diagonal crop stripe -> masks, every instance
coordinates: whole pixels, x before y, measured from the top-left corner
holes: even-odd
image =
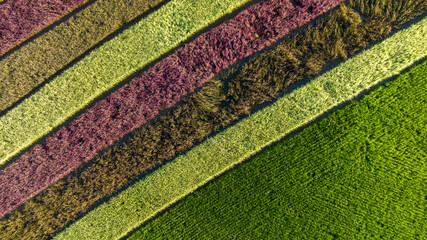
[[[350,59],[292,92],[280,98],[273,104],[253,114],[205,141],[188,152],[178,157],[87,214],[58,235],[55,239],[118,239],[166,207],[190,193],[216,176],[261,150],[272,143],[280,139],[293,130],[309,122],[329,109],[343,102],[351,99],[363,91],[380,82],[397,74],[418,60],[426,56],[427,47],[418,43],[427,37],[427,17],[416,24],[395,34],[391,37]]]
[[[50,80],[62,70],[80,58],[91,49],[105,41],[107,36],[112,37],[118,31],[132,21],[137,21],[137,18],[150,12],[154,8],[167,1],[164,0],[130,0],[126,1],[118,0],[97,0],[57,26],[33,40],[24,45],[18,50],[12,53],[0,61],[0,113],[4,112],[16,105],[26,96],[36,90],[36,88]]]
[[[427,117],[424,110],[427,106],[425,77],[427,73],[427,60],[372,92],[360,100],[355,101],[265,151],[193,193],[161,216],[144,226],[128,239],[221,239],[224,235],[229,239],[330,239],[334,237],[338,239],[427,239],[425,214],[427,209],[426,186],[427,170],[425,166],[427,137]],[[124,213],[117,211],[117,215],[110,216],[116,220]]]
[[[0,205],[0,216],[7,213],[68,173],[81,164],[93,158],[98,152],[155,116],[161,110],[171,106],[181,99],[184,95],[199,87],[211,78],[214,74],[235,62],[260,50],[273,41],[289,32],[289,30],[303,24],[319,14],[335,6],[340,1],[308,1],[306,5],[300,6],[293,5],[287,0],[268,0],[251,6],[241,12],[236,16],[217,27],[203,34],[190,43],[179,49],[162,60],[127,84],[98,102],[70,123],[61,128],[41,144],[37,144],[12,163],[0,171]]]
[[[223,87],[219,81],[213,81],[197,95],[190,97],[189,103],[178,109],[172,114],[160,119],[158,123],[144,127],[136,132],[134,136],[122,146],[115,147],[110,151],[94,160],[93,164],[78,170],[68,177],[60,181],[44,191],[34,199],[26,203],[23,207],[12,213],[4,223],[5,231],[21,234],[28,232],[35,234],[41,234],[45,231],[52,231],[49,226],[72,220],[77,213],[86,211],[96,201],[110,194],[124,186],[140,174],[154,166],[172,157],[177,153],[187,149],[213,132],[228,124],[241,115],[247,113],[251,106],[261,103],[276,95],[278,91],[290,83],[318,73],[324,64],[352,53],[368,43],[385,37],[390,26],[383,23],[377,27],[377,20],[373,22],[369,19],[362,22],[359,15],[343,5],[339,11],[333,14],[315,27],[279,45],[274,51],[265,53],[242,69],[237,75],[232,74],[229,78],[227,87]],[[374,32],[366,32],[366,26],[376,27],[383,35]],[[33,223],[23,228],[19,225],[20,221]],[[256,70],[261,66],[260,73],[266,72],[270,75],[259,75]],[[286,75],[275,69],[284,69],[291,74]],[[316,56],[319,65],[313,65],[313,56]],[[349,36],[362,35],[355,41]],[[319,46],[313,50],[306,46]],[[26,213],[36,211],[36,215]],[[252,83],[246,80],[257,80]],[[270,88],[276,84],[278,88]],[[271,70],[264,71],[271,66]],[[227,102],[222,103],[225,98]]]
[[[89,1],[89,0],[9,0],[0,6],[0,57],[11,48],[21,43],[25,40],[66,15],[75,9]]]
[[[47,84],[34,94],[0,118],[0,164],[2,164],[46,134],[84,107],[97,97],[136,71],[167,52],[192,35],[214,21],[250,1],[248,0],[218,0],[214,1],[202,0],[173,0],[100,47]]]

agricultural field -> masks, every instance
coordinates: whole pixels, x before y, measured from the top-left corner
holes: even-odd
[[[0,239],[181,239],[185,238],[326,239],[423,239],[426,226],[424,174],[426,154],[422,147],[425,143],[425,77],[427,45],[427,2],[420,0],[212,0],[72,0],[37,0],[28,4],[21,0],[6,0],[0,7]]]
[[[95,1],[87,7],[78,12],[71,18],[63,19],[50,31],[20,47],[19,51],[11,52],[0,61],[0,80],[2,84],[0,87],[2,95],[0,99],[0,113],[13,106],[21,99],[39,86],[57,76],[61,69],[65,68],[89,52],[104,41],[108,40],[108,36],[115,32],[119,32],[124,23],[128,23],[135,20],[140,16],[148,12],[155,7],[165,1],[158,0],[129,0],[126,5],[123,1],[118,0],[114,1]]]
[[[122,233],[132,229],[132,221],[136,225],[143,220],[147,220],[170,204],[190,193],[220,173],[237,164],[281,138],[293,130],[307,123],[323,112],[341,102],[349,99],[356,94],[384,79],[376,77],[380,74],[384,77],[393,76],[393,72],[398,74],[397,65],[389,65],[397,58],[377,62],[373,56],[380,58],[389,59],[390,54],[395,56],[402,60],[401,66],[405,66],[405,60],[400,58],[399,52],[405,49],[397,49],[394,53],[383,51],[392,44],[406,43],[402,46],[419,46],[416,39],[411,45],[410,40],[417,28],[413,28],[414,32],[408,31],[401,35],[397,35],[380,45],[353,58],[327,73],[315,79],[308,84],[281,98],[273,105],[263,109],[197,146],[156,171],[114,198],[109,202],[92,211],[80,221],[75,223],[57,237],[64,239],[76,238],[101,239],[115,238],[115,235],[106,235],[115,232]],[[352,66],[366,66],[360,75],[354,75]],[[296,109],[300,109],[303,105],[305,110],[294,114]],[[409,42],[403,41],[405,35]],[[353,87],[347,87],[350,82]],[[46,201],[46,197],[39,200]],[[87,230],[93,228],[93,232]],[[372,72],[371,68],[377,70]],[[318,90],[323,88],[323,92]],[[125,167],[120,165],[120,169]]]
[[[2,35],[0,39],[0,55],[2,55],[9,50],[24,41],[28,38],[65,16],[76,8],[88,2],[88,0],[77,0],[65,1],[59,0],[47,2],[46,0],[39,0],[27,1],[23,0],[9,1],[4,0],[0,2],[6,2],[1,6],[0,13],[0,31]]]
[[[229,239],[251,239],[255,238],[282,239],[427,239],[425,216],[427,204],[426,165],[427,153],[425,147],[427,143],[427,115],[424,110],[427,106],[427,101],[424,96],[426,91],[427,60],[385,85],[373,91],[361,99],[353,102],[288,138],[234,169],[189,196],[163,215],[157,218],[132,235],[129,239],[173,239],[190,238],[213,239],[225,237]]]
[[[5,213],[31,196],[76,168],[80,163],[90,161],[98,152],[154,117],[159,111],[171,106],[178,101],[188,93],[201,86],[220,70],[264,47],[270,41],[287,33],[291,27],[300,22],[299,18],[308,13],[304,10],[293,12],[288,21],[279,16],[266,22],[264,18],[259,19],[252,17],[256,13],[262,13],[267,18],[270,14],[269,9],[280,8],[285,11],[290,11],[289,6],[280,6],[276,1],[266,1],[250,7],[241,12],[234,18],[207,32],[154,65],[153,67],[134,78],[127,84],[109,95],[107,99],[103,99],[87,110],[76,119],[47,138],[43,144],[38,144],[28,151],[6,168],[6,174],[0,176],[4,189],[20,188],[20,192],[10,191],[4,194],[3,199],[8,198],[11,204],[3,205],[2,211]],[[313,5],[316,14],[333,6],[333,4]],[[274,35],[262,34],[273,27],[280,30]],[[48,170],[35,173],[30,171],[35,166]],[[242,24],[246,19],[252,19],[250,28]],[[192,71],[194,64],[198,65],[203,71]],[[49,156],[49,161],[45,161],[46,157],[38,158],[38,156]],[[242,36],[239,38],[230,38],[229,35]],[[149,94],[150,98],[136,97]],[[162,129],[168,131],[169,125]],[[51,181],[39,181],[47,178]],[[245,39],[245,44],[239,44]],[[43,184],[28,184],[29,182]],[[227,47],[223,50],[225,42]],[[224,55],[226,49],[228,54]]]
[[[185,1],[195,2],[190,0],[180,1],[176,0],[169,3],[92,52],[80,61],[69,68],[27,99],[0,118],[0,141],[4,144],[0,144],[0,164],[4,163],[11,157],[49,132],[85,106],[91,101],[133,73],[173,48],[199,30],[205,25],[211,23],[220,17],[247,2],[247,0],[232,1],[228,0],[210,1],[197,1],[197,4],[190,4]]]

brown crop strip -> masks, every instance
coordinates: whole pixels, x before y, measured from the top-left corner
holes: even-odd
[[[364,21],[355,10],[344,5],[311,28],[285,41],[272,50],[254,58],[242,67],[225,76],[224,82],[217,80],[210,81],[199,91],[185,99],[185,103],[153,123],[140,128],[124,143],[114,147],[94,160],[91,165],[77,170],[72,174],[50,187],[5,218],[0,221],[0,239],[29,237],[39,239],[48,237],[90,208],[97,200],[114,193],[151,168],[173,157],[178,153],[186,150],[209,135],[249,112],[252,107],[269,100],[291,83],[317,74],[326,63],[349,56],[373,42],[387,36],[396,23],[405,22],[426,11],[426,4],[421,0],[411,3],[418,4],[419,8],[396,8],[385,12],[382,18],[366,13]],[[396,20],[391,22],[387,20],[387,16],[397,15]],[[363,3],[350,2],[351,6],[360,9],[359,5]]]

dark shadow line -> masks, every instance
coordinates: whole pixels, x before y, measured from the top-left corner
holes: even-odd
[[[51,76],[47,78],[47,79],[36,86],[29,92],[22,96],[19,100],[15,102],[10,106],[0,112],[0,118],[7,114],[11,110],[20,104],[32,95],[51,82],[56,78],[61,75],[71,67],[80,61],[87,56],[93,51],[123,32],[138,22],[152,13],[156,11],[169,2],[171,0],[167,0],[160,3],[156,6],[150,9],[146,12],[138,16],[132,20],[123,24],[117,29],[103,39],[99,41],[91,47],[86,50],[80,55],[75,58],[69,63],[67,64]]]
[[[92,4],[96,2],[98,0],[90,0],[87,2],[67,13],[65,15],[51,23],[47,25],[39,31],[30,36],[29,37],[10,48],[4,53],[0,57],[0,61],[17,51],[21,49],[23,46],[44,34],[72,17],[76,14],[82,11]]]
[[[325,118],[334,112],[344,107],[348,104],[352,102],[356,101],[367,95],[372,91],[385,84],[395,79],[400,75],[408,71],[413,67],[427,60],[427,56],[415,62],[410,66],[406,68],[399,73],[381,81],[364,90],[354,97],[339,104],[331,108],[314,119],[303,125],[293,130],[280,139],[275,141],[269,145],[262,148],[251,156],[240,162],[235,164],[231,167],[223,172],[215,176],[206,183],[198,187],[178,200],[154,215],[137,227],[131,231],[127,233],[124,237],[120,238],[122,240],[126,239],[143,227],[144,227],[159,217],[179,204],[184,201],[191,195],[197,191],[225,175],[234,170],[240,166],[247,163],[257,157],[264,152],[270,150],[275,147],[283,141],[303,131],[307,127]]]
[[[190,151],[193,147],[198,145],[207,139],[212,137],[229,127],[233,126],[248,116],[246,114],[231,122],[217,131],[213,132],[201,140],[195,142],[192,147],[186,150],[178,152],[172,157],[167,159],[144,171],[116,190],[111,194],[106,195],[99,199],[85,211],[77,215],[75,219],[59,230],[55,232],[55,235],[80,219],[89,212],[106,202],[116,195],[160,168],[164,165],[174,160],[177,156],[185,154]],[[145,127],[152,124],[164,115],[174,111],[177,108],[185,103],[185,99],[183,99],[172,107],[164,110],[154,118],[127,134],[107,148],[99,152],[97,156],[87,162],[82,164],[75,170],[63,178],[61,179],[66,179],[79,176],[85,169],[87,167],[92,164],[106,152],[118,146],[122,146],[128,140],[139,132],[141,128]],[[250,114],[253,114],[265,107],[271,105],[284,95],[310,82],[315,77],[307,77],[302,80],[291,84],[287,87],[279,92],[278,96],[269,101],[263,103],[251,108]],[[355,52],[352,56],[355,56],[361,52],[368,49],[390,37],[397,32],[412,25],[408,21],[408,24],[403,24],[399,30],[396,30],[383,39],[377,41],[372,43],[367,47]],[[345,61],[341,59],[342,60],[337,60],[325,65],[322,69],[316,76],[321,75]],[[327,15],[333,13],[333,11],[328,11],[302,26],[303,27],[307,28],[323,18]],[[241,67],[242,63],[239,62],[223,71],[230,71],[230,69],[237,67]],[[246,58],[242,61],[249,61],[261,53],[259,52]],[[291,37],[288,32],[287,36],[282,37],[281,42]],[[270,49],[281,43],[279,42],[267,47]],[[295,34],[301,31],[300,29],[295,29],[295,31],[291,31]],[[333,111],[337,108],[333,108],[329,111]],[[201,87],[194,92],[198,91],[203,87]],[[43,193],[37,194],[42,196]],[[415,18],[413,22],[417,22]],[[268,48],[263,50],[268,51]],[[329,112],[326,110],[325,114]],[[345,101],[342,105],[346,103]]]
[[[232,12],[228,14],[202,29],[198,31],[184,41],[180,42],[177,46],[173,48],[168,52],[161,55],[156,59],[151,62],[144,67],[136,71],[129,76],[124,80],[117,84],[94,99],[83,108],[78,111],[70,117],[65,121],[56,127],[50,132],[37,140],[33,143],[16,154],[7,162],[0,166],[0,170],[4,169],[7,166],[18,159],[29,149],[30,149],[36,145],[45,142],[46,139],[56,133],[60,128],[68,125],[82,114],[88,109],[92,107],[99,101],[105,98],[113,92],[127,84],[134,78],[138,76],[143,72],[154,66],[156,64],[172,54],[178,49],[191,42],[202,34],[218,26],[224,22],[230,20],[243,10],[250,6],[263,1],[264,0],[252,0],[236,9]],[[130,24],[126,24],[126,29],[121,29],[120,32],[124,32],[128,27],[134,25],[129,23]],[[63,69],[50,79],[51,80],[58,75],[67,69]],[[80,59],[88,55],[90,51],[89,51],[84,55],[75,60],[76,62]],[[43,86],[39,86],[38,88],[33,91],[34,92],[40,89]],[[135,19],[133,21],[137,22],[141,19]],[[20,102],[24,101],[26,99],[21,99]],[[113,38],[115,36],[109,36],[109,38]],[[137,18],[142,18],[145,16],[141,16]],[[104,42],[111,39],[105,39]],[[2,117],[5,113],[0,115]],[[69,65],[72,66],[71,62]],[[158,6],[159,8],[162,6]],[[145,14],[148,15],[149,13]]]

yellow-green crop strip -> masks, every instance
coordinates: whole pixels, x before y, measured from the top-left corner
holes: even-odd
[[[331,108],[350,99],[379,82],[395,75],[427,55],[427,44],[422,44],[427,38],[427,18],[426,18],[404,30],[398,32],[391,37],[350,59],[292,92],[280,98],[273,104],[257,112],[197,146],[185,154],[178,157],[160,168],[92,211],[57,235],[54,239],[118,239],[122,237],[145,221],[223,172],[259,151],[264,147],[280,139],[293,130],[307,123]]]
[[[0,118],[0,165],[5,163],[12,157],[33,143],[90,103],[94,99],[149,63],[178,45],[181,42],[204,27],[248,2],[250,0],[172,0],[155,12],[149,15],[113,39],[92,52],[86,57],[74,65],[34,94]]]

